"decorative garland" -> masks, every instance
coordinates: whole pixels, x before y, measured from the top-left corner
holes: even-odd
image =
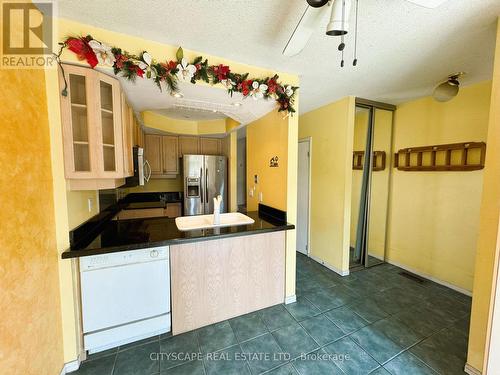
[[[184,56],[183,50],[180,46],[176,54],[176,59],[164,62],[158,62],[145,50],[138,55],[134,55],[115,47],[110,47],[88,35],[84,37],[70,37],[60,44],[61,48],[57,57],[59,62],[62,51],[66,48],[76,54],[78,60],[85,60],[93,69],[98,64],[113,66],[115,76],[119,74],[132,82],[138,77],[152,79],[161,91],[163,83],[171,93],[178,92],[178,81],[195,83],[200,80],[212,84],[222,84],[227,90],[228,94],[232,96],[234,92],[240,92],[245,98],[250,96],[256,99],[274,99],[279,105],[279,111],[285,111],[291,114],[296,112],[294,108],[295,95],[298,87],[290,85],[285,85],[278,82],[278,75],[261,79],[249,78],[249,73],[240,74],[232,72],[229,66],[223,65],[209,65],[208,60],[200,56],[189,62]],[[66,90],[62,90],[64,95]]]

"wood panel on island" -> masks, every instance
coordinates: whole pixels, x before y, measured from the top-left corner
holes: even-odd
[[[464,142],[458,143],[438,145],[415,147],[401,149],[395,154],[394,163],[394,167],[402,171],[472,171],[484,169],[486,150],[486,143],[482,142]]]

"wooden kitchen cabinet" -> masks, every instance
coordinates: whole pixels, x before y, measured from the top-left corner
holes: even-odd
[[[151,170],[152,175],[162,175],[162,136],[159,135],[145,134],[144,139],[144,157],[149,163]]]
[[[200,154],[200,141],[199,137],[191,136],[179,136],[179,157],[182,157],[184,155],[195,155]]]
[[[162,162],[163,174],[175,174],[175,175],[179,173],[179,168],[178,145],[178,137],[174,136],[162,136]]]
[[[134,132],[134,116],[132,108],[129,106],[123,91],[121,95],[122,109],[123,137],[123,151],[124,149],[123,157],[124,162],[123,164],[124,168],[124,172],[125,178],[134,175],[133,162]]]
[[[200,138],[200,153],[203,155],[220,155],[221,151],[221,143],[220,139],[214,138]]]
[[[170,218],[174,218],[179,217],[182,215],[182,207],[180,201],[179,203],[175,202],[177,203],[167,203],[166,206],[165,210],[164,215]]]
[[[67,87],[67,96],[60,95],[65,176],[69,181],[70,189],[79,189],[83,190],[99,188],[112,188],[121,185],[125,176],[123,153],[122,102],[120,86],[116,79],[94,70],[88,68],[64,64],[64,68]],[[64,89],[64,79],[60,76],[60,89]]]
[[[178,139],[174,136],[164,136],[152,134],[145,134],[145,159],[150,163],[152,176],[155,178],[168,177],[176,176],[179,172],[178,147]]]

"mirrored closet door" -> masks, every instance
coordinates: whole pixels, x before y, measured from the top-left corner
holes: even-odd
[[[350,234],[350,269],[369,267],[385,262],[386,246],[390,181],[392,166],[392,142],[394,106],[357,98],[354,130],[352,174],[351,227]]]

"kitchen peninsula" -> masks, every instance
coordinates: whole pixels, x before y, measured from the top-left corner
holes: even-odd
[[[80,258],[80,264],[91,258],[104,258],[117,254],[125,257],[138,251],[152,249],[151,254],[158,254],[155,249],[161,249],[160,253],[167,251],[166,257],[169,261],[169,279],[164,282],[165,289],[170,287],[172,334],[178,334],[284,302],[285,296],[285,231],[295,227],[286,222],[286,216],[284,212],[261,205],[258,212],[250,212],[246,215],[253,220],[253,224],[184,231],[178,229],[173,218],[165,217],[143,218],[124,220],[115,219],[123,207],[118,204],[102,212],[98,217],[72,231],[72,247],[62,254],[62,258]]]

